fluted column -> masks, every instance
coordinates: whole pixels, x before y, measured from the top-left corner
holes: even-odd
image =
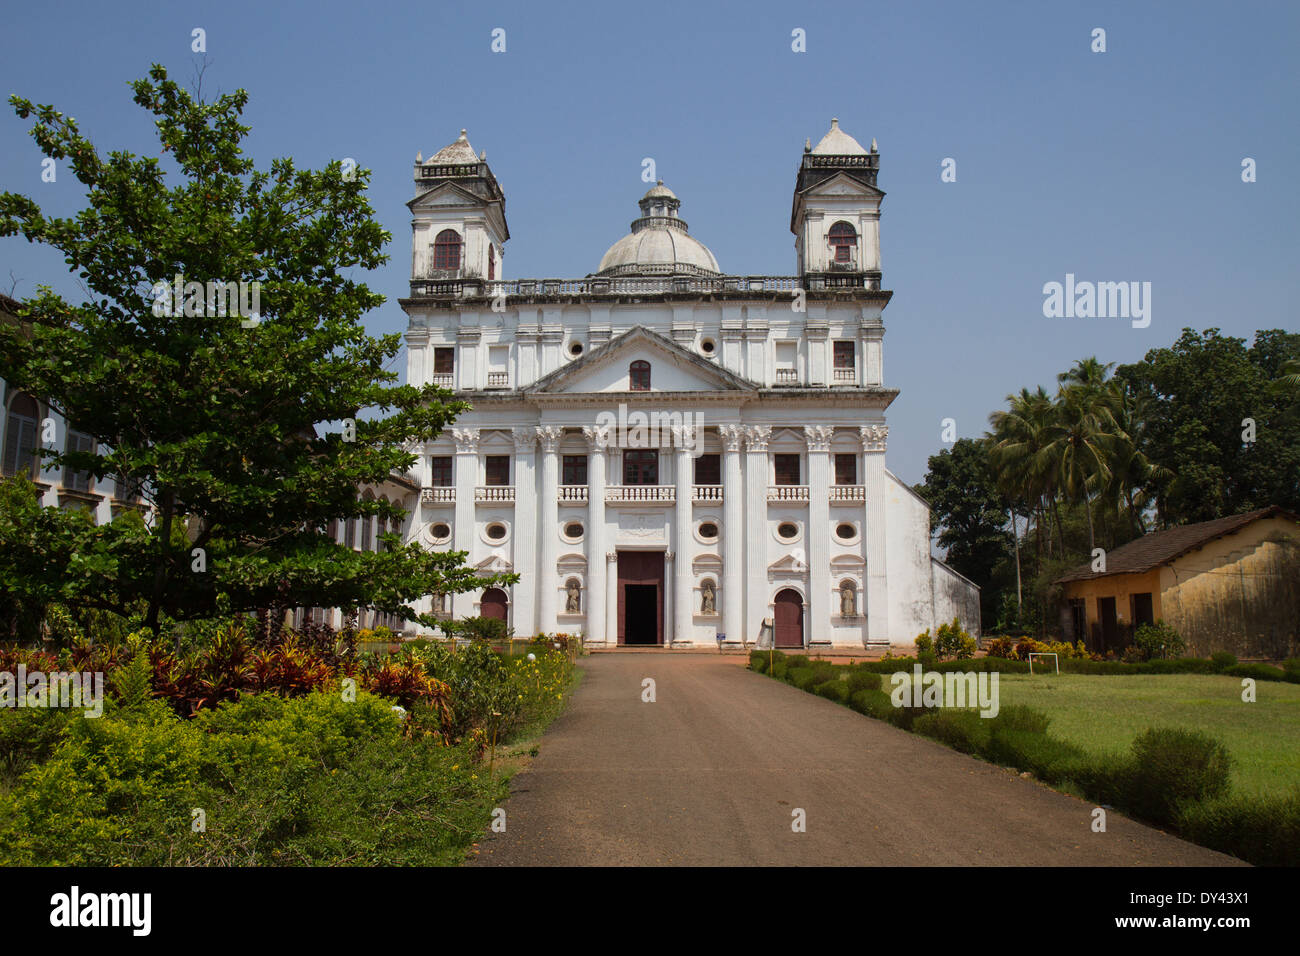
[[[514,589],[512,624],[517,636],[531,636],[537,632],[535,625],[535,589],[531,584],[538,579],[537,526],[538,501],[535,465],[537,436],[535,426],[513,429],[515,452],[514,472],[515,504],[513,539],[513,568],[520,576],[520,583]]]
[[[674,593],[673,642],[691,642],[694,636],[692,623],[693,607],[693,575],[691,553],[693,510],[692,494],[693,484],[691,448],[695,447],[695,429],[690,426],[680,426],[673,429],[675,448],[674,476],[675,486],[674,529],[675,549],[678,559],[672,582]]]
[[[537,433],[542,449],[540,498],[538,503],[540,547],[536,583],[538,590],[537,618],[536,627],[538,633],[554,633],[557,629],[558,587],[556,569],[558,554],[558,460],[557,451],[564,429],[554,426],[537,427]]]
[[[864,454],[865,522],[864,532],[866,571],[866,605],[863,611],[867,617],[867,641],[871,643],[889,643],[891,639],[887,570],[887,541],[886,512],[888,489],[888,478],[885,472],[885,453],[889,426],[871,425],[859,428]]]
[[[588,443],[588,515],[586,539],[587,577],[585,614],[586,618],[585,641],[614,643],[617,637],[608,633],[606,626],[607,588],[607,537],[605,513],[606,463],[606,448],[609,438],[609,428],[584,427],[583,433]]]
[[[606,552],[606,574],[605,625],[606,643],[610,645],[616,645],[618,640],[618,588],[617,553],[614,549]]]
[[[769,532],[768,523],[767,489],[769,483],[768,446],[771,430],[769,426],[754,425],[745,428],[746,456],[744,465],[745,473],[745,501],[746,523],[750,537],[746,550],[745,625],[747,629],[746,640],[757,641],[764,618],[769,617],[769,607],[767,579],[767,564]]]
[[[746,640],[744,616],[744,544],[745,537],[744,506],[744,491],[740,449],[743,438],[743,428],[738,425],[723,425],[718,428],[724,449],[723,474],[724,503],[722,604],[723,612],[723,629],[729,642]]]
[[[807,531],[809,574],[809,639],[813,642],[822,642],[831,640],[829,609],[831,597],[830,570],[829,451],[834,429],[829,426],[806,426],[804,430],[808,449],[809,506]]]
[[[478,446],[480,433],[478,429],[456,429],[451,430],[456,445],[454,464],[455,503],[453,536],[454,550],[466,552],[468,565],[474,565],[476,521],[474,493],[479,480],[478,469]],[[479,596],[477,592],[471,591],[451,595],[453,617],[473,616],[477,613],[474,606]]]

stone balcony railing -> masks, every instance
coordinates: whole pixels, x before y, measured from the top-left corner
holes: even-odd
[[[475,490],[475,501],[490,503],[513,503],[515,499],[515,487],[507,485],[494,486],[477,486]]]
[[[440,387],[447,388],[454,388],[454,373],[433,373],[429,378],[430,384]]]
[[[784,502],[807,502],[809,498],[809,485],[771,485],[768,490],[767,498],[769,502],[775,501]]]
[[[856,369],[852,368],[835,368],[833,371],[833,380],[837,383],[854,383],[856,380]]]
[[[503,371],[491,371],[487,373],[487,388],[504,388],[508,386],[509,374]]]
[[[829,501],[834,502],[866,502],[865,485],[832,485],[829,489]]]
[[[798,383],[798,373],[796,369],[780,368],[776,370],[776,385],[793,385]]]
[[[692,488],[692,500],[695,502],[723,502],[723,485],[694,485]]]
[[[560,503],[584,503],[588,501],[588,485],[559,485],[557,495]]]
[[[796,276],[672,276],[656,277],[634,276],[595,276],[576,279],[548,279],[487,280],[477,277],[457,277],[417,275],[410,280],[411,296],[485,296],[490,298],[546,295],[648,295],[670,293],[716,293],[735,292],[795,294],[802,287],[801,279]],[[864,277],[860,284],[863,289],[879,288]]]
[[[605,499],[607,503],[633,502],[644,503],[675,503],[675,487],[671,485],[611,485],[606,488]]]
[[[421,492],[421,502],[436,503],[455,503],[455,486],[424,487]]]

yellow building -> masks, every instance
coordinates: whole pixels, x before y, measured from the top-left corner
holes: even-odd
[[[1118,651],[1131,642],[1136,627],[1162,619],[1183,635],[1189,655],[1206,656],[1216,651],[1229,651],[1244,659],[1283,659],[1300,653],[1300,518],[1276,505],[1252,512],[1179,527],[1147,535],[1105,554],[1102,561],[1082,565],[1056,580],[1062,587],[1062,622],[1066,637],[1072,641],[1083,638],[1095,652]]]

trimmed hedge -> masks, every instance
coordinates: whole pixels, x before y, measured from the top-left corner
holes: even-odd
[[[829,680],[819,684],[813,689],[817,695],[841,704],[847,704],[850,696],[849,684],[842,680]]]
[[[967,754],[979,755],[985,752],[990,741],[992,719],[982,718],[976,711],[961,709],[939,709],[926,714],[914,720],[912,728],[914,732],[934,739],[952,748]]]
[[[865,690],[881,690],[882,675],[857,667],[849,670],[847,679],[848,685],[853,693]]]
[[[1228,797],[1191,804],[1185,807],[1179,819],[1179,828],[1188,838],[1201,845],[1237,856],[1257,865],[1268,866],[1300,866],[1300,787],[1282,796],[1246,796]]]
[[[889,695],[881,690],[866,689],[852,693],[850,699],[850,706],[859,713],[885,721],[894,709]]]
[[[983,753],[993,762],[1030,772],[1040,779],[1053,784],[1073,777],[1076,769],[1085,758],[1084,752],[1073,745],[1040,731],[1005,728],[993,729]]]
[[[1177,824],[1183,805],[1223,796],[1229,791],[1231,759],[1225,745],[1202,732],[1177,728],[1153,728],[1136,737],[1132,745],[1133,758],[1121,791],[1123,804],[1138,816],[1171,826]]]

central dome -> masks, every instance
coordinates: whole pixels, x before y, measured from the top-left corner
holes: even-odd
[[[681,201],[660,181],[638,201],[643,215],[630,225],[631,232],[610,247],[603,257],[596,275],[605,276],[668,276],[719,275],[720,270],[716,260],[708,248],[689,235],[687,224],[676,214]]]

